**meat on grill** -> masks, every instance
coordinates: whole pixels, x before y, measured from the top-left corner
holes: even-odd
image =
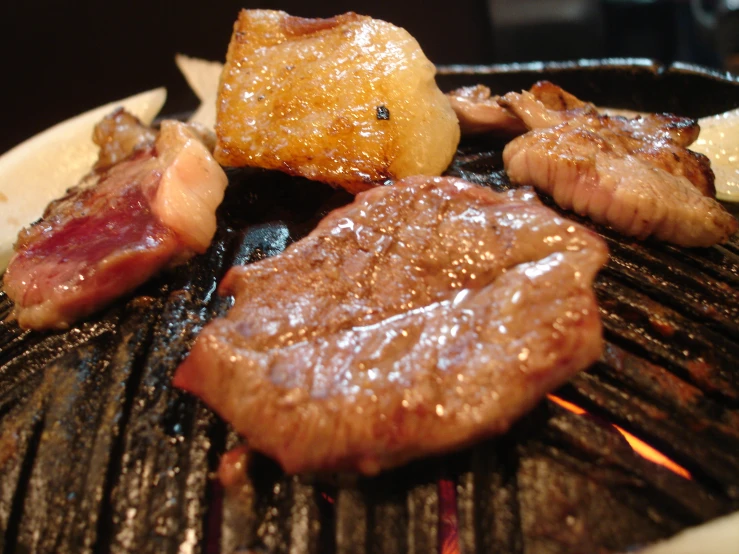
[[[448,99],[439,89],[434,79],[435,67],[425,56],[417,42],[404,30],[386,22],[349,12],[327,19],[306,19],[271,10],[242,10],[235,24],[218,92],[215,157],[223,166],[237,167],[247,166],[278,170],[341,187],[353,193],[393,180],[413,175],[438,175],[446,169],[454,156],[460,135],[459,125]]]
[[[465,134],[491,133],[503,136],[517,136],[528,130],[521,120],[497,103],[498,96],[493,96],[490,89],[483,85],[458,88],[446,94],[459,121],[461,132]]]
[[[587,103],[549,81],[539,81],[518,101],[523,103],[523,108],[509,110],[507,105],[513,95],[508,95],[498,102],[502,98],[492,94],[490,89],[483,85],[463,87],[447,93],[460,123],[461,131],[466,134],[489,133],[505,136],[517,136],[532,128],[548,127],[576,117],[604,115],[609,114],[609,125],[637,139],[652,141],[656,139],[668,139],[680,146],[687,147],[698,138],[700,128],[696,120],[667,113],[657,114],[645,114],[631,113],[628,117],[621,114],[616,115],[613,110],[596,108],[594,104]],[[533,110],[526,112],[527,103],[531,103]]]
[[[513,421],[533,406],[544,394],[593,362],[601,351],[601,327],[591,282],[608,255],[603,241],[592,232],[559,216],[522,190],[501,194],[457,179],[416,177],[360,194],[353,203],[328,215],[309,236],[289,247],[283,254],[246,266],[231,268],[220,286],[220,293],[235,295],[235,304],[227,314],[206,326],[174,377],[174,384],[199,396],[246,437],[250,447],[277,459],[288,472],[350,470],[371,474],[428,454],[446,451],[507,430]]]
[[[127,158],[136,150],[150,146],[156,139],[157,135],[156,130],[142,123],[133,115],[120,108],[107,116],[95,126],[93,133],[93,141],[99,148],[98,159],[93,169],[101,170],[111,166]]]
[[[96,137],[103,145],[98,170],[94,171],[62,198],[51,203],[40,220],[20,233],[15,250],[4,277],[5,290],[15,304],[14,313],[21,327],[38,329],[66,327],[75,320],[89,314],[141,284],[163,267],[183,260],[207,248],[216,228],[215,209],[220,204],[227,181],[225,174],[206,149],[185,124],[174,121],[164,121],[155,142],[137,140],[149,135],[132,116],[119,114],[105,120],[96,130]]]
[[[586,105],[563,111],[549,108],[533,93],[507,93],[499,102],[521,118],[532,131],[513,140],[505,148],[503,156],[506,171],[513,182],[533,186],[552,196],[557,204],[615,229],[624,234],[641,238],[651,236],[683,246],[707,246],[725,241],[737,228],[736,220],[714,199],[713,173],[706,157],[686,149],[683,145],[694,139],[691,126],[679,118],[660,116],[633,119],[604,116],[590,110]]]
[[[715,193],[713,174],[707,157],[685,148],[696,139],[700,130],[696,120],[667,114],[646,114],[630,118],[619,116],[600,115],[593,105],[585,103],[550,82],[544,81],[534,85],[529,93],[510,93],[501,98],[501,103],[522,120],[529,129],[548,128],[567,122],[594,130],[609,142],[618,144],[628,153],[675,175],[683,175],[705,195],[713,197]]]
[[[687,147],[697,139],[700,132],[700,127],[695,119],[668,113],[630,113],[629,115],[609,113],[613,110],[598,108],[593,104],[585,102],[551,82],[543,80],[534,84],[529,91],[533,99],[538,100],[546,109],[560,113],[548,115],[557,117],[559,122],[583,116],[605,116],[601,119],[612,127],[627,136],[637,139],[649,141],[668,139],[679,146]],[[525,114],[519,110],[513,110],[524,119],[534,117],[539,108],[538,104],[532,113]],[[507,95],[501,102],[506,106],[513,95]],[[529,120],[529,127],[548,126],[535,124]]]

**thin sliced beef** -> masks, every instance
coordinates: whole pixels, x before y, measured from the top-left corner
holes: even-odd
[[[579,106],[571,98],[558,102],[550,84],[544,93],[507,93],[499,102],[522,119],[531,130],[513,140],[505,147],[503,156],[505,168],[512,181],[534,187],[552,196],[557,204],[613,228],[626,235],[644,238],[651,236],[683,246],[707,246],[725,241],[737,230],[737,222],[714,198],[714,176],[707,157],[686,149],[684,145],[694,139],[692,128],[684,119],[665,115],[634,118],[600,115],[585,104]]]
[[[425,455],[451,450],[504,431],[547,392],[593,362],[601,351],[601,324],[590,283],[608,255],[602,239],[541,205],[530,192],[517,191],[504,195],[457,179],[414,177],[360,194],[353,203],[328,215],[309,236],[289,247],[283,254],[246,266],[232,267],[219,288],[221,293],[235,295],[235,304],[226,316],[212,322],[201,332],[190,354],[176,372],[174,384],[201,397],[246,437],[250,447],[276,458],[288,472],[350,470],[371,474]]]
[[[679,146],[686,147],[693,143],[698,137],[700,130],[698,122],[694,119],[669,113],[640,113],[623,110],[615,110],[607,108],[598,108],[593,104],[585,102],[558,86],[548,81],[539,81],[533,85],[529,91],[534,99],[538,100],[546,109],[557,111],[561,121],[583,116],[605,116],[601,118],[615,129],[619,129],[624,134],[639,139],[651,141],[655,140],[668,139]],[[510,97],[506,97],[501,103],[505,105]]]
[[[527,128],[523,122],[497,103],[498,97],[491,94],[491,90],[483,85],[458,88],[446,94],[459,121],[461,133],[468,134],[490,133],[503,136],[516,136],[525,132]]]
[[[522,95],[510,94],[503,97],[492,95],[491,90],[483,85],[463,87],[446,93],[459,120],[461,129],[464,134],[490,133],[496,135],[515,137],[532,128],[540,128],[552,126],[574,118],[601,115],[615,129],[635,138],[648,141],[667,139],[679,146],[686,147],[699,138],[700,126],[696,120],[667,113],[657,114],[636,113],[597,107],[580,99],[549,81],[539,81],[532,86],[530,90]],[[526,111],[527,104],[534,107],[532,111]],[[515,98],[515,104],[510,103]]]
[[[165,266],[185,259],[197,252],[205,252],[215,231],[215,209],[220,204],[227,181],[226,176],[205,147],[183,123],[165,120],[155,142],[146,144],[137,140],[109,149],[113,153],[103,168],[92,173],[62,198],[49,205],[42,219],[20,233],[15,250],[4,277],[5,290],[15,303],[15,314],[21,327],[38,329],[67,327],[72,322],[91,313],[141,284]],[[127,126],[122,132],[128,136],[138,135]],[[112,138],[122,129],[119,125],[109,131]],[[132,150],[129,156],[119,161],[123,151]],[[103,126],[114,125],[114,119],[105,119]],[[98,126],[98,134],[105,132]]]
[[[504,164],[512,181],[533,186],[551,196],[559,206],[589,217],[626,235],[644,239],[649,236],[683,246],[707,246],[726,241],[737,229],[737,222],[716,200],[704,195],[683,176],[675,175],[626,152],[593,130],[567,122],[552,128],[535,130],[515,139],[504,149]]]
[[[592,105],[583,103],[553,84],[544,81],[531,88],[533,92],[509,93],[500,99],[500,103],[522,120],[530,130],[544,129],[567,123],[566,128],[582,127],[597,134],[624,153],[634,156],[653,166],[658,167],[674,175],[686,177],[690,183],[707,196],[715,196],[714,179],[708,158],[698,153],[688,150],[685,143],[697,137],[699,128],[695,120],[664,114],[649,114],[631,118],[599,114]],[[555,91],[561,91],[559,97]]]
[[[549,109],[567,113],[567,115],[571,117],[578,114],[596,113],[596,109],[594,105],[583,101],[560,87],[546,80],[542,80],[534,84],[529,91],[536,99]]]
[[[668,113],[640,113],[630,112],[614,113],[618,110],[599,108],[592,104],[585,102],[558,86],[548,81],[539,81],[530,88],[531,97],[549,110],[556,112],[560,122],[582,117],[600,116],[601,121],[624,135],[638,140],[661,141],[667,139],[678,146],[687,147],[698,138],[701,128],[695,119]],[[529,118],[533,115],[520,112],[514,108],[521,118],[529,122],[531,128],[538,127]],[[507,95],[501,100],[501,105],[507,105],[513,95]]]

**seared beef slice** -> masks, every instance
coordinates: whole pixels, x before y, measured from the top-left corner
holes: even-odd
[[[502,194],[456,179],[416,177],[363,193],[351,204],[328,215],[309,236],[288,248],[283,254],[250,265],[231,268],[219,291],[235,295],[235,304],[226,317],[214,321],[203,330],[175,378],[175,384],[200,396],[247,438],[250,446],[277,459],[288,472],[323,470],[357,470],[368,475],[431,453],[446,451],[504,431],[546,393],[595,360],[601,351],[601,327],[591,282],[608,255],[603,242],[595,234],[559,216],[522,191]]]

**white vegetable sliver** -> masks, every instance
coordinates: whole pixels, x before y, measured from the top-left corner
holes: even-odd
[[[203,125],[210,130],[214,129],[216,118],[216,103],[220,76],[224,65],[214,61],[210,61],[178,54],[175,58],[176,63],[191,89],[200,101],[200,105],[190,118],[190,122],[195,122]]]

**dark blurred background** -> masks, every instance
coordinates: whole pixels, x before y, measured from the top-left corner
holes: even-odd
[[[724,69],[739,69],[739,0],[397,0],[391,1],[333,0],[311,3],[286,0],[221,0],[216,2],[133,0],[123,3],[47,0],[43,2],[4,2],[0,22],[2,126],[0,153],[56,122],[107,102],[164,84],[169,92],[165,113],[176,113],[195,108],[196,102],[172,61],[176,52],[223,61],[233,22],[240,7],[279,9],[306,17],[326,17],[350,10],[390,21],[407,29],[419,42],[430,59],[437,64],[482,64],[521,61],[613,57],[648,57],[664,62],[680,61]]]

